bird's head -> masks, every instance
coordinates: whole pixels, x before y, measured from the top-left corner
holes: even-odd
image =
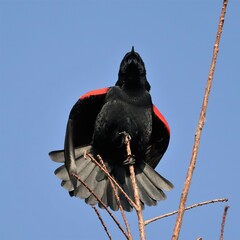
[[[125,85],[131,88],[136,88],[140,86],[143,86],[148,91],[150,90],[150,86],[146,78],[146,71],[144,63],[142,59],[138,53],[134,51],[134,47],[132,47],[132,50],[125,55],[120,65],[119,73],[119,77],[117,82],[116,85],[121,87]]]

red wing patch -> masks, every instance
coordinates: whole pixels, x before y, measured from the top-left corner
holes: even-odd
[[[86,93],[80,97],[80,100],[83,100],[85,98],[89,98],[87,97],[93,96],[105,94],[108,92],[109,88],[102,88],[100,89],[94,90]]]
[[[167,121],[166,120],[159,110],[157,108],[154,104],[153,106],[153,111],[156,116],[163,122],[169,134],[170,134],[170,128]]]

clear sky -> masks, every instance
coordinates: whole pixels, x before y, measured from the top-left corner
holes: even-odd
[[[84,239],[108,239],[93,210],[80,199],[70,198],[67,192],[60,186],[60,182],[53,173],[59,165],[51,161],[48,156],[49,151],[63,148],[66,122],[71,108],[81,95],[91,90],[114,85],[116,81],[120,62],[125,54],[134,45],[136,51],[140,53],[146,65],[148,79],[152,87],[151,93],[153,101],[167,119],[171,128],[171,139],[169,147],[157,169],[164,176],[173,182],[175,189],[167,194],[168,200],[159,203],[157,207],[147,207],[144,212],[144,220],[177,209],[191,154],[192,146],[207,78],[222,4],[222,0],[201,1],[196,0],[170,1],[144,1],[108,0],[89,1],[25,0],[0,0],[0,100],[1,116],[0,151],[1,155],[0,240]],[[240,240],[240,188],[239,183],[240,161],[238,152],[240,127],[240,76],[239,72],[240,40],[240,0],[230,0],[227,12],[205,125],[202,136],[197,164],[187,203],[189,205],[207,200],[225,197],[229,198],[230,209],[228,213],[225,234],[225,240]],[[185,214],[180,239],[218,239],[222,215],[225,203],[220,203],[191,210]],[[151,224],[146,227],[147,239],[170,239],[175,222],[176,215]],[[125,239],[105,213],[101,211],[114,239]],[[127,214],[134,238],[138,240],[136,213]]]

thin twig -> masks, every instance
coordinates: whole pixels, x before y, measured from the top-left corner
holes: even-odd
[[[206,201],[200,203],[194,204],[185,208],[184,211],[189,210],[193,208],[198,207],[209,204],[219,202],[226,202],[229,200],[226,198],[220,198],[222,199],[218,199]],[[160,219],[174,215],[178,213],[178,210],[175,210],[175,211],[161,215],[162,216],[158,216],[145,221],[144,224],[147,225],[151,223]]]
[[[128,239],[131,240],[132,240],[132,237],[129,225],[125,214],[119,197],[117,193],[116,188],[112,180],[110,178],[109,180],[114,193],[116,199],[120,209],[121,214],[125,224],[128,235]],[[105,164],[103,160],[100,155],[97,155],[97,157],[100,162],[105,170],[107,171],[106,165]]]
[[[191,160],[189,165],[187,174],[183,189],[181,196],[178,213],[175,226],[173,231],[172,240],[176,240],[179,238],[180,228],[181,230],[182,221],[185,209],[186,202],[194,170],[196,164],[197,154],[198,152],[201,135],[204,124],[209,97],[213,78],[216,62],[217,56],[219,49],[219,47],[220,39],[223,27],[224,19],[228,2],[228,0],[224,0],[220,18],[218,28],[215,44],[214,43],[213,55],[209,73],[208,78],[207,85],[205,91],[203,102],[197,129],[195,135],[194,143],[192,153]]]
[[[82,180],[77,174],[72,173],[72,177],[73,175],[82,185],[88,189],[88,190],[98,201],[108,213],[113,220],[117,225],[122,232],[128,240],[128,236],[127,234],[124,230],[121,225],[114,216],[111,212],[103,202],[102,200],[98,198],[98,196],[92,191],[93,190],[89,188],[87,184],[83,181]]]
[[[137,213],[139,230],[140,236],[140,240],[144,240],[146,239],[145,232],[145,227],[142,212],[138,190],[138,186],[137,186],[135,174],[134,167],[131,163],[129,166],[130,176],[132,184],[134,195],[135,202],[137,206],[135,209]],[[127,156],[130,157],[131,157],[132,153],[131,155],[130,141],[130,137],[126,135],[125,137],[125,141],[124,142],[126,145]]]
[[[105,168],[101,166],[91,154],[87,154],[88,158],[89,156],[91,160],[103,171],[114,184],[118,187],[121,192],[127,199],[131,205],[135,208],[137,208],[136,204],[134,203],[126,193],[116,181],[109,173],[109,172],[104,169]]]
[[[220,240],[223,240],[224,231],[226,219],[228,208],[229,210],[229,206],[225,206],[223,215],[222,219],[221,228],[220,236]]]
[[[112,238],[103,220],[99,212],[95,206],[92,206],[92,207],[97,215],[104,229],[110,240],[112,240]]]

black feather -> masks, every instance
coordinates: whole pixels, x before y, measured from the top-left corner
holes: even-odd
[[[154,170],[168,147],[170,136],[170,132],[169,127],[165,119],[152,103],[151,96],[149,92],[151,87],[147,79],[145,65],[139,54],[132,47],[132,51],[126,54],[121,62],[117,81],[115,86],[90,92],[81,97],[73,107],[69,116],[66,133],[64,150],[53,151],[49,153],[50,158],[56,162],[64,163],[64,165],[56,169],[54,174],[62,180],[61,185],[68,190],[71,196],[76,196],[84,199],[87,204],[94,205],[98,202],[92,193],[72,175],[76,174],[81,178],[105,205],[116,211],[120,208],[115,196],[110,181],[107,176],[86,154],[90,154],[96,159],[97,154],[100,154],[104,162],[109,173],[129,196],[134,201],[133,187],[130,179],[129,166],[125,164],[127,157],[126,147],[124,143],[123,132],[129,134],[131,138],[131,150],[136,163],[134,167],[136,175],[136,179],[139,191],[139,195],[142,207],[146,205],[152,206],[156,205],[158,201],[166,198],[164,191],[168,191],[174,188],[172,184]],[[122,206],[125,211],[132,211],[133,207],[121,192],[116,186],[116,190]],[[99,202],[99,207],[103,207]]]

